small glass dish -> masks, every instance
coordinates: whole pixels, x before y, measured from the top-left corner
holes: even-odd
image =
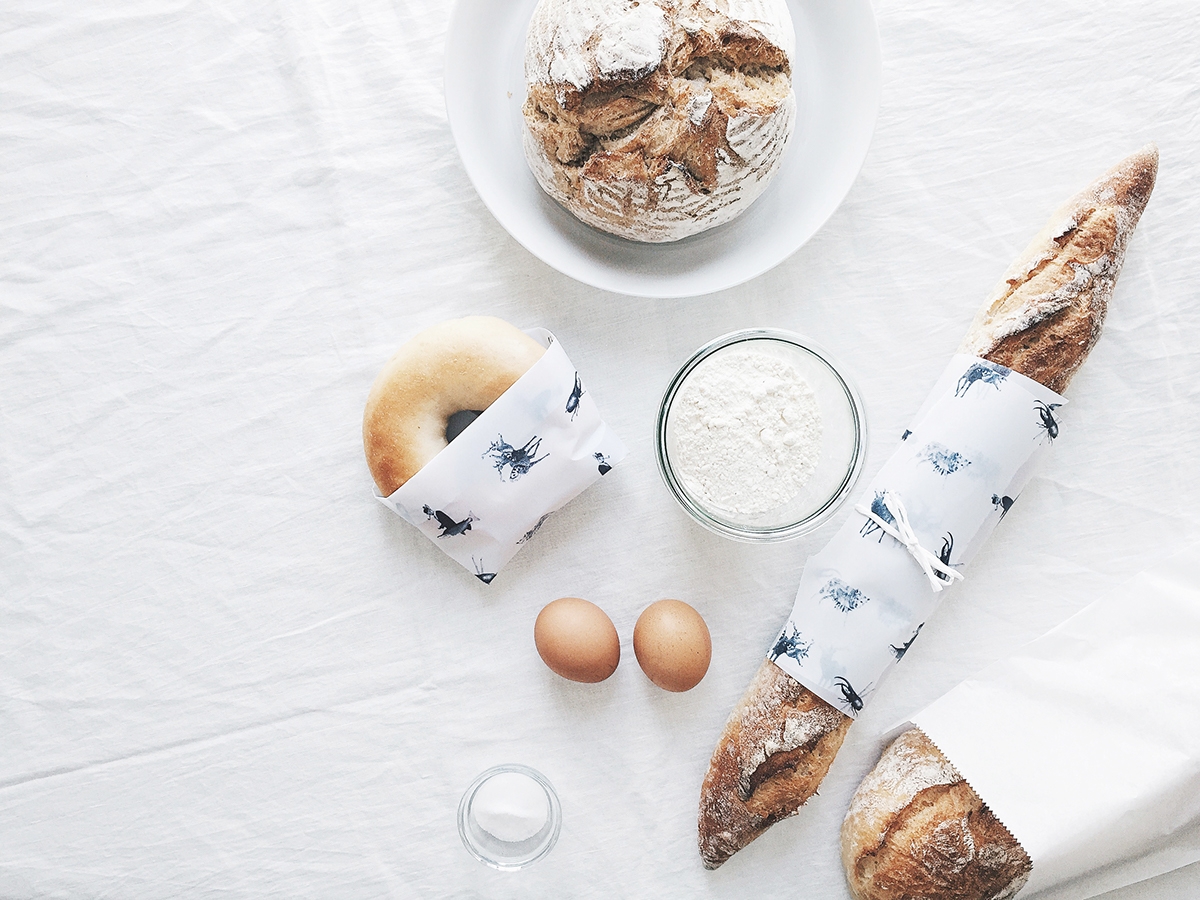
[[[829,519],[847,498],[860,474],[866,453],[867,437],[865,411],[856,387],[823,349],[798,334],[774,328],[755,328],[733,332],[717,338],[700,348],[688,359],[668,385],[659,410],[656,429],[656,454],[660,473],[673,496],[698,523],[716,533],[745,542],[773,542],[787,540],[808,533]],[[820,414],[822,429],[819,458],[810,477],[791,500],[765,512],[743,513],[715,506],[687,487],[676,466],[679,452],[674,432],[676,424],[673,404],[690,375],[705,361],[733,352],[760,353],[791,364],[813,389]]]
[[[554,788],[542,774],[527,766],[516,764],[504,764],[487,769],[472,782],[463,795],[458,808],[458,831],[465,847],[475,858],[493,868],[504,871],[514,871],[527,867],[550,852],[558,839],[561,828],[561,806]],[[481,788],[496,776],[510,773],[523,775],[535,782],[545,792],[548,813],[544,824],[532,837],[517,841],[504,841],[487,831],[477,819],[474,804]]]

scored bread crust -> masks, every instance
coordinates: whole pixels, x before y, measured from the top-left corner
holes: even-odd
[[[1027,853],[923,732],[915,728],[903,733],[889,746],[855,793],[841,829],[842,861],[854,900],[905,900],[913,897],[964,900],[1003,900],[1016,894],[1026,883],[1033,865]]]
[[[628,239],[647,242],[671,242],[735,218],[758,197],[776,171],[794,124],[796,105],[789,74],[795,36],[786,1],[775,0],[542,0],[535,9],[528,31],[525,65],[527,96],[523,109],[523,146],[528,163],[542,189],[585,223]]]
[[[959,350],[1004,365],[1061,394],[1100,336],[1108,304],[1122,267],[1127,246],[1154,187],[1158,164],[1157,148],[1150,144],[1122,161],[1065,203],[1010,267],[978,313]]]
[[[716,868],[778,820],[791,816],[814,794],[841,745],[852,720],[791,678],[770,660],[764,659],[740,703],[733,709],[717,744],[702,785],[699,819],[699,850],[706,868]]]
[[[1099,338],[1108,303],[1123,263],[1126,247],[1154,186],[1158,162],[1158,150],[1150,144],[1130,156],[1073,197],[1055,215],[1008,271],[973,322],[960,350],[1008,367],[1061,393]],[[746,693],[733,710],[714,751],[701,791],[698,842],[704,866],[715,869],[777,821],[792,815],[816,792],[841,744],[852,720],[795,682],[770,660],[764,660]],[[820,731],[821,738],[791,747],[774,736],[785,733],[809,735]]]

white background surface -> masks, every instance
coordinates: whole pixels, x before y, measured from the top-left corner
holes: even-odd
[[[70,4],[28,0],[0,11],[0,761],[0,897],[32,897],[845,897],[835,837],[851,791],[878,754],[880,731],[1200,532],[1199,353],[1200,22],[1189,2],[1014,3],[997,10],[947,2],[878,3],[885,84],[879,127],[860,179],[824,231],[781,267],[741,287],[697,300],[651,301],[600,293],[551,271],[508,238],[474,194],[455,154],[441,99],[441,50],[450,7],[442,0]],[[654,468],[651,434],[659,396],[677,365],[704,340],[737,327],[772,324],[808,334],[837,354],[860,384],[874,435],[864,477],[873,475],[953,351],[987,291],[1056,205],[1118,158],[1153,138],[1163,151],[1158,187],[1131,245],[1104,339],[1070,388],[1072,428],[849,737],[818,798],[713,874],[702,870],[693,844],[697,790],[717,733],[790,608],[802,563],[841,522],[791,544],[750,548],[704,532],[673,505]],[[400,342],[424,325],[465,313],[489,313],[557,332],[631,456],[555,518],[487,588],[373,499],[359,440],[361,408],[374,373]],[[563,838],[550,856],[523,874],[495,873],[466,856],[454,828],[457,797],[482,768],[508,760],[534,765],[554,782],[563,802]],[[604,606],[621,632],[626,660],[598,687],[563,683],[542,666],[532,647],[532,619],[546,601],[573,593]],[[715,641],[710,675],[687,695],[661,693],[636,668],[629,640],[638,611],[663,595],[688,600],[706,617]],[[1185,898],[1200,892],[1196,866],[1111,896]]]

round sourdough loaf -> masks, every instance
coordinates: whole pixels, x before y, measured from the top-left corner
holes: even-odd
[[[583,222],[625,238],[647,242],[671,242],[729,221],[748,209],[777,170],[797,114],[790,75],[795,36],[786,0],[540,0],[529,25],[525,57],[524,152],[541,187]]]

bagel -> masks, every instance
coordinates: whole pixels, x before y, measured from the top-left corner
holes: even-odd
[[[363,418],[363,440],[368,466],[382,496],[390,496],[448,445],[447,432],[452,414],[465,411],[482,412],[519,379],[545,353],[545,347],[510,324],[495,317],[472,316],[443,322],[424,330],[403,345],[378,374],[369,393]]]

